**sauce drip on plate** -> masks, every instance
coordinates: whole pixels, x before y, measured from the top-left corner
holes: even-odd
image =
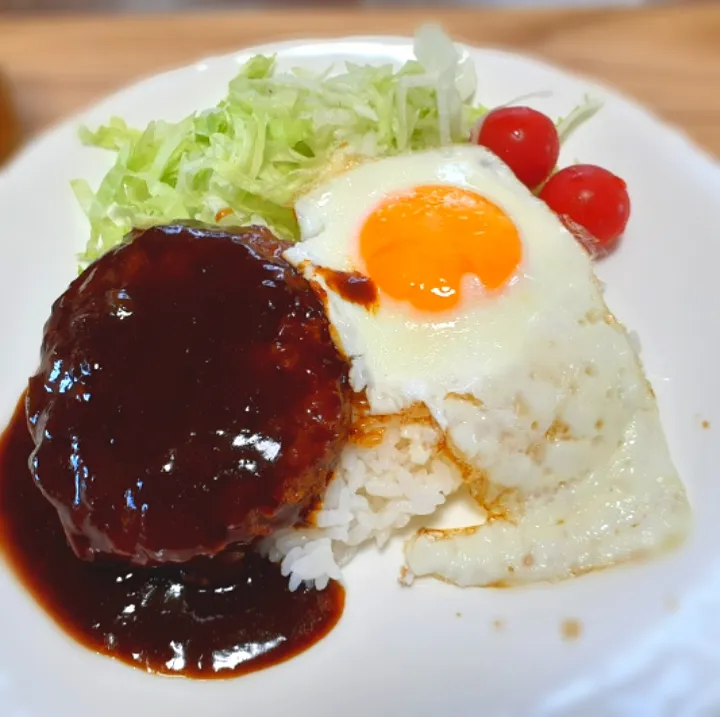
[[[348,272],[338,271],[322,267],[317,270],[324,278],[329,288],[347,301],[361,306],[370,311],[376,310],[379,298],[377,286],[372,279],[356,271]]]
[[[215,571],[205,566],[196,574],[192,565],[144,568],[119,563],[102,566],[79,560],[70,548],[55,510],[34,485],[27,465],[33,446],[26,423],[23,399],[18,405],[13,419],[0,440],[0,544],[6,558],[38,602],[67,633],[87,647],[149,671],[207,679],[233,677],[285,661],[321,640],[338,622],[344,606],[344,589],[334,581],[323,591],[301,588],[291,593],[278,567],[250,552],[237,562],[218,557]]]

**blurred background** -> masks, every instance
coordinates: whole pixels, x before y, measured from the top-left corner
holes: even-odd
[[[720,87],[720,0],[0,0],[0,161],[42,131],[134,81],[157,72],[244,47],[288,38],[375,34],[409,35],[425,20],[439,21],[454,38],[475,45],[495,46],[537,57],[619,88],[682,129],[703,146],[720,155],[720,93],[711,90]]]
[[[22,13],[27,12],[140,12],[146,13],[197,10],[227,10],[245,8],[265,9],[272,8],[307,8],[311,7],[344,8],[363,6],[453,6],[515,6],[532,7],[555,6],[635,6],[668,2],[673,0],[454,0],[450,2],[440,2],[434,0],[273,0],[0,0],[0,12]]]

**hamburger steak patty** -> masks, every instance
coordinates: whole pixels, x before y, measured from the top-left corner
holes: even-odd
[[[45,328],[40,367],[28,386],[27,413],[35,448],[29,463],[37,486],[56,508],[73,550],[81,559],[117,558],[141,565],[185,562],[200,556],[213,556],[230,545],[245,544],[298,521],[323,495],[348,434],[351,415],[346,361],[334,348],[323,307],[304,278],[280,256],[288,245],[263,228],[220,229],[189,222],[133,231],[126,242],[114,248],[86,269],[55,303]]]

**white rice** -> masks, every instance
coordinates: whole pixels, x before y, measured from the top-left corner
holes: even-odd
[[[294,591],[304,582],[323,590],[330,579],[342,580],[341,569],[356,553],[359,546],[371,540],[381,548],[394,532],[406,526],[413,516],[432,514],[461,483],[460,470],[444,455],[441,432],[426,421],[414,421],[398,416],[386,420],[370,446],[362,441],[351,443],[344,449],[336,475],[327,491],[323,507],[316,515],[315,527],[280,531],[263,541],[259,549],[274,562],[281,562],[282,575],[289,576],[289,588]]]

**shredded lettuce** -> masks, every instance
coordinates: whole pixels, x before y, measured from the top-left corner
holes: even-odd
[[[415,46],[416,58],[397,70],[391,66],[359,66],[348,62],[340,74],[316,74],[297,69],[285,74],[277,71],[274,57],[256,56],[249,60],[230,83],[228,94],[218,105],[177,122],[153,121],[142,131],[128,127],[122,119],[114,118],[94,132],[84,128],[79,133],[83,143],[117,152],[116,161],[95,193],[84,179],[71,183],[78,201],[90,220],[92,234],[80,261],[84,266],[121,241],[130,229],[180,219],[195,219],[212,223],[230,224],[265,223],[287,239],[298,239],[298,229],[292,206],[295,198],[307,190],[327,167],[343,158],[377,158],[464,140],[484,109],[471,103],[475,85],[474,67],[437,28],[425,28],[418,33]]]
[[[301,69],[279,73],[274,57],[256,56],[249,60],[230,83],[226,97],[216,106],[190,115],[179,122],[153,121],[143,130],[129,127],[117,116],[93,132],[83,127],[78,134],[85,144],[117,152],[115,162],[95,192],[82,178],[72,182],[73,190],[91,225],[91,237],[79,259],[82,268],[123,240],[131,228],[185,219],[228,225],[266,224],[285,239],[298,240],[298,228],[293,209],[294,200],[314,185],[327,169],[358,159],[378,158],[467,140],[474,125],[488,110],[473,102],[476,84],[474,63],[437,27],[425,26],[415,35],[414,58],[398,70],[391,66],[361,66],[348,62],[337,75],[332,68],[320,74]],[[564,136],[595,111],[588,102],[559,123]]]
[[[556,123],[558,134],[561,144],[564,144],[575,130],[594,116],[602,107],[602,102],[598,99],[586,96],[583,102],[578,106],[566,117],[558,119]]]

